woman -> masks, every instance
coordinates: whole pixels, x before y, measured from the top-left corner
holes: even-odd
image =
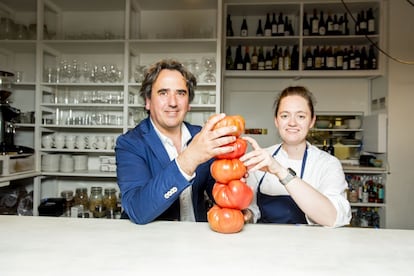
[[[251,213],[247,212],[244,216],[252,216],[253,221],[268,223],[283,223],[316,224],[332,227],[337,227],[349,224],[351,217],[350,205],[345,196],[345,191],[347,184],[341,164],[337,158],[319,149],[306,141],[307,134],[314,124],[316,119],[314,111],[314,101],[312,93],[302,86],[284,88],[275,102],[274,122],[282,140],[281,144],[274,145],[266,149],[262,149],[255,140],[249,137],[244,137],[251,145],[253,150],[240,158],[248,169],[249,175],[246,181],[256,192],[256,197],[249,209]]]

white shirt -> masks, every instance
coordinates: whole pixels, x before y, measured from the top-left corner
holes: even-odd
[[[180,221],[190,221],[195,222],[195,218],[192,200],[192,186],[190,185],[181,193],[179,197],[180,205]],[[169,156],[170,160],[174,160],[178,155],[177,149],[175,147],[172,140],[163,134],[159,131],[151,120],[152,125],[153,125],[155,130],[161,141]],[[191,139],[191,135],[185,124],[182,124],[181,131],[182,135],[181,140],[181,150],[184,150],[187,146],[188,141]],[[195,172],[191,177],[183,171],[177,163],[178,168],[185,178],[189,181],[195,177]]]
[[[337,158],[319,149],[315,146],[308,144],[308,153],[303,176],[303,180],[312,186],[328,198],[334,206],[337,212],[337,216],[334,227],[338,227],[348,224],[351,218],[351,210],[350,205],[345,196],[345,192],[348,185],[345,179],[345,175],[340,162]],[[279,182],[278,177],[272,174],[267,173],[264,178],[260,189],[262,193],[270,195],[289,195],[285,187]],[[289,159],[286,151],[282,147],[274,158],[285,168],[291,167],[295,172],[299,178],[301,174],[302,160],[295,160]],[[260,180],[264,173],[263,171],[250,172],[246,182],[256,192]],[[255,196],[249,208],[253,211],[256,222],[260,217],[260,211],[257,204]],[[280,144],[265,149],[272,155]],[[313,225],[313,222],[306,216],[308,223]]]

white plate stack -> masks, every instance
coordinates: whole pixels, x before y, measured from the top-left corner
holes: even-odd
[[[77,171],[87,171],[88,169],[88,155],[75,155],[73,156],[74,164],[74,170]]]
[[[47,172],[55,172],[59,171],[60,159],[61,158],[60,154],[50,154],[46,155],[42,155],[41,162],[41,170]]]
[[[61,156],[60,163],[60,172],[65,172],[63,173],[72,172],[74,171],[74,160],[71,155],[62,154]]]

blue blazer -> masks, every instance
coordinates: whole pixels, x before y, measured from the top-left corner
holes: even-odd
[[[179,170],[175,160],[170,160],[169,156],[151,123],[148,117],[133,129],[118,137],[115,148],[117,168],[117,180],[122,197],[122,207],[131,220],[138,224],[145,224],[157,220],[180,220],[179,194],[190,185],[192,185],[192,201],[194,208],[194,212],[196,221],[207,221],[205,193],[212,199],[211,191],[215,182],[210,173],[210,166],[213,159],[198,166],[196,170],[196,176],[190,182],[186,180]],[[192,137],[200,131],[201,127],[185,123]]]

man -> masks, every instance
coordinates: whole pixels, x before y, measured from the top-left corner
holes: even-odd
[[[210,173],[210,165],[214,156],[232,151],[233,147],[225,145],[235,141],[236,137],[228,136],[236,127],[225,127],[213,130],[214,125],[226,115],[220,114],[211,117],[203,128],[184,122],[185,117],[190,108],[190,103],[193,99],[196,85],[196,78],[180,63],[173,60],[162,60],[148,69],[140,91],[141,96],[145,99],[145,108],[150,116],[133,129],[122,135],[118,139],[115,147],[117,166],[117,177],[122,197],[122,205],[126,214],[134,223],[143,224],[156,220],[207,221],[206,212],[205,195],[211,196],[211,191],[215,182]]]

